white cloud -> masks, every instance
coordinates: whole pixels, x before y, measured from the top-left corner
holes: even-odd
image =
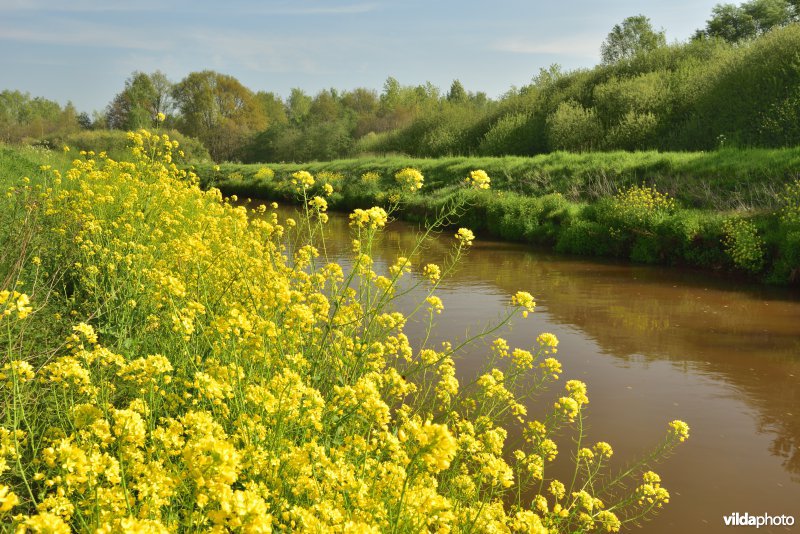
[[[550,39],[543,37],[539,39],[521,38],[510,38],[497,41],[491,45],[492,50],[521,54],[539,54],[562,55],[577,57],[595,58],[599,57],[599,48],[605,36],[599,35],[581,35],[570,38]]]
[[[101,28],[96,26],[78,25],[71,25],[60,29],[57,31],[43,30],[34,30],[21,28],[0,26],[0,40],[34,43],[41,43],[65,46],[94,46],[104,48],[116,48],[160,51],[167,50],[170,46],[168,42],[157,39],[145,39],[133,32],[127,32],[119,28]]]

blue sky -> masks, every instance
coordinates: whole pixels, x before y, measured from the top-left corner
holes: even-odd
[[[362,86],[380,91],[387,76],[394,76],[404,85],[417,85],[429,81],[445,90],[458,77],[469,91],[484,91],[494,98],[514,86],[526,85],[540,68],[557,62],[567,69],[594,66],[599,60],[599,46],[612,27],[626,17],[639,14],[649,17],[655,28],[665,30],[669,42],[686,40],[694,30],[703,26],[717,0],[590,1],[452,0],[323,0],[267,1],[229,0],[222,2],[179,0],[94,1],[90,0],[0,0],[0,89],[14,89],[62,102],[72,101],[80,111],[100,110],[123,88],[125,79],[135,70],[151,72],[159,68],[175,83],[192,71],[211,69],[236,77],[250,89],[272,91],[286,97],[293,86],[312,94],[324,88],[350,89]]]

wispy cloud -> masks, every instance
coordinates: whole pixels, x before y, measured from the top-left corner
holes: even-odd
[[[548,39],[544,37],[536,40],[528,38],[508,38],[494,42],[491,46],[492,50],[521,54],[541,54],[564,55],[580,57],[595,58],[599,55],[598,50],[603,39],[602,35],[581,35],[570,38]]]
[[[185,9],[195,13],[201,12],[208,14],[218,13],[216,5],[209,6],[189,3],[167,4],[162,1],[150,0],[138,0],[134,2],[99,2],[95,0],[73,0],[66,2],[59,0],[2,0],[0,4],[0,12],[34,12],[38,11],[50,13],[152,12],[171,12]],[[298,5],[298,3],[289,3],[282,5],[272,5],[255,2],[252,6],[247,3],[238,3],[234,0],[232,12],[271,15],[306,16],[317,15],[346,15],[367,13],[378,10],[379,2],[365,2],[336,5],[329,3],[314,5]]]
[[[141,50],[161,51],[170,48],[169,43],[163,40],[153,39],[143,39],[134,32],[128,32],[118,28],[102,28],[95,26],[74,26],[62,28],[57,31],[50,31],[46,29],[38,30],[4,26],[0,26],[0,41],[14,41],[26,43],[38,43],[65,46],[93,46],[107,48],[117,48]]]
[[[267,8],[253,10],[261,14],[288,15],[304,16],[309,15],[337,15],[360,14],[375,11],[378,7],[378,3],[370,2],[336,6],[334,5],[310,6],[306,7],[292,6],[273,8]]]
[[[220,33],[204,29],[194,29],[177,35],[184,43],[191,43],[195,51],[211,60],[214,68],[241,67],[254,72],[324,74],[335,68],[338,58],[354,54],[358,47],[364,45],[359,40],[341,36],[318,39],[309,39],[304,36],[273,35],[260,33],[242,32],[238,34]]]
[[[73,0],[69,2],[65,2],[58,0],[4,0],[0,5],[0,12],[19,12],[42,11],[50,13],[86,13],[109,12],[133,12],[156,11],[167,11],[163,3],[152,1],[143,0],[135,2],[100,2],[89,0]]]

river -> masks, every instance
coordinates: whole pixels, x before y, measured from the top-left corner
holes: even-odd
[[[590,400],[587,410],[589,442],[608,441],[614,448],[617,466],[646,452],[665,435],[668,421],[681,418],[691,425],[691,438],[655,468],[673,497],[662,513],[641,530],[648,533],[695,532],[725,532],[723,517],[735,513],[791,515],[800,523],[800,295],[787,289],[740,285],[705,273],[566,257],[532,250],[528,247],[478,238],[453,277],[445,281],[439,292],[446,309],[437,319],[436,335],[441,339],[459,340],[500,316],[511,295],[522,289],[536,296],[537,310],[527,319],[518,318],[512,327],[499,333],[513,346],[529,348],[539,332],[553,332],[560,340],[558,355],[564,369],[563,377],[586,381]],[[413,247],[416,226],[394,221],[385,232],[374,253],[379,272]],[[348,264],[350,241],[346,217],[332,213],[325,247],[331,260]],[[452,242],[452,232],[445,232],[431,243],[415,265],[440,261]],[[487,346],[473,346],[457,360],[462,377],[477,369]],[[800,526],[761,528],[759,532],[800,531]],[[421,331],[411,323],[409,331],[412,341]],[[531,406],[530,414],[542,413],[541,406]]]

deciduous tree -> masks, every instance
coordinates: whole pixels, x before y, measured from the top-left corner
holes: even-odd
[[[666,44],[664,31],[655,32],[649,19],[642,15],[627,17],[621,24],[615,25],[601,46],[601,56],[604,63],[611,64],[621,60],[630,58],[640,53],[653,50]]]

